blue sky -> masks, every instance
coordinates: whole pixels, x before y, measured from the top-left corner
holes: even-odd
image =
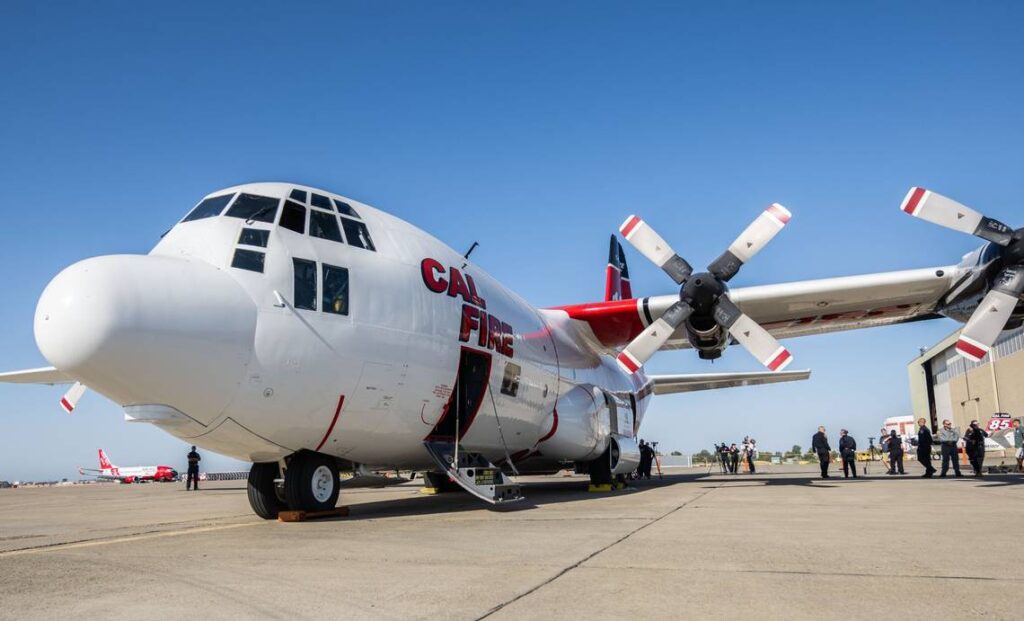
[[[791,224],[733,282],[737,286],[956,263],[975,241],[900,214],[898,206],[909,185],[925,185],[1017,226],[1022,224],[1024,45],[1019,35],[1024,5],[1012,2],[453,3],[7,3],[0,14],[0,183],[5,190],[0,233],[1,369],[45,365],[31,336],[35,301],[51,277],[73,261],[104,253],[145,252],[199,197],[219,187],[255,180],[286,180],[319,186],[362,200],[410,221],[461,250],[477,239],[476,262],[539,307],[600,299],[608,236],[631,211],[643,215],[694,264],[711,261],[768,202],[780,201],[795,213]],[[862,443],[886,416],[909,413],[905,362],[956,326],[946,321],[792,340],[796,367],[815,370],[811,382],[662,398],[649,409],[642,436],[691,452],[751,433],[765,449],[806,445],[817,424],[849,428]],[[184,445],[154,428],[123,423],[119,407],[91,393],[71,417],[57,408],[60,388],[0,385],[0,479],[73,476],[102,446],[121,464],[164,462],[182,466]],[[712,366],[685,352],[659,354],[648,368],[661,373],[757,368],[745,351],[733,349]],[[671,281],[629,249],[635,291],[642,295],[670,293]]]

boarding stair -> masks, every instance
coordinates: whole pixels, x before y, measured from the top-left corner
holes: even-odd
[[[424,445],[436,465],[456,483],[465,490],[484,501],[494,505],[503,505],[513,503],[523,499],[520,485],[481,454],[459,449],[454,442],[440,441],[425,441]]]

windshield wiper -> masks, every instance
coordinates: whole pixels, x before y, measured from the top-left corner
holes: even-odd
[[[277,204],[273,204],[262,208],[258,210],[244,221],[246,225],[252,225],[253,223],[258,217],[271,210],[275,210],[278,206]]]

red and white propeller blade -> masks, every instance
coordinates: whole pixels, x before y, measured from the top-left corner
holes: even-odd
[[[710,265],[708,270],[722,281],[728,281],[738,272],[740,268],[765,247],[791,219],[792,215],[786,208],[776,202],[766,208],[736,239],[723,254]]]
[[[950,229],[973,235],[1004,246],[1010,243],[1013,231],[1010,227],[996,220],[989,218],[978,212],[949,198],[920,187],[915,187],[910,189],[901,205],[901,210],[913,216]]]
[[[1003,330],[1019,300],[1021,294],[1024,290],[1024,267],[1015,266],[1004,269],[994,286],[987,294],[974,312],[961,332],[956,348],[959,354],[973,361],[982,361]]]
[[[644,221],[636,215],[631,215],[619,228],[621,234],[639,251],[647,258],[664,271],[678,284],[682,284],[692,272],[692,267],[674,251],[668,243],[651,227]]]
[[[80,399],[88,388],[80,382],[76,382],[65,394],[60,401],[60,405],[68,414],[72,413]]]
[[[677,328],[682,325],[692,312],[692,308],[688,304],[681,302],[676,302],[660,317],[651,324],[629,343],[625,349],[616,357],[621,368],[630,374],[636,373],[648,359],[656,353],[669,339]]]
[[[714,313],[715,320],[751,354],[760,362],[771,371],[780,371],[784,369],[791,363],[793,358],[788,349],[783,346],[766,330],[743,312],[727,296],[722,296],[717,303]]]

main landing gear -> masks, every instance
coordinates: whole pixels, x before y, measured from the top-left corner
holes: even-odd
[[[254,463],[248,476],[248,498],[253,511],[263,519],[275,519],[279,512],[287,509],[313,512],[334,509],[339,495],[339,473],[337,463],[333,458],[317,453],[305,451],[291,455],[282,481],[280,468],[278,462]]]

